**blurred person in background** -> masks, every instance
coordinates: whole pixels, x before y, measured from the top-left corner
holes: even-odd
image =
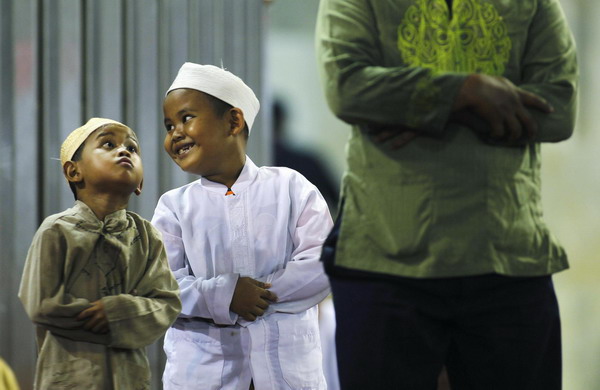
[[[12,370],[1,357],[0,359],[0,390],[19,390],[19,386],[14,374]]]

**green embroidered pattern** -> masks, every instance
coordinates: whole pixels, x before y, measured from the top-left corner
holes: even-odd
[[[416,0],[415,4],[408,8],[398,29],[398,47],[406,64],[431,69],[434,73],[451,71],[455,72],[484,73],[492,75],[502,75],[509,58],[511,43],[504,21],[492,5],[481,0],[454,0],[452,19],[445,0]]]

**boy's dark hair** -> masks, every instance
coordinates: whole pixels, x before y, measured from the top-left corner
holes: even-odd
[[[212,106],[215,113],[218,117],[222,117],[227,111],[234,107],[228,103],[224,102],[224,101],[213,96],[205,93]],[[244,131],[245,139],[248,140],[249,135],[249,131],[248,127],[246,123],[244,123]]]
[[[71,161],[77,161],[81,160],[83,151],[85,144],[85,140],[78,148],[75,152],[70,160]],[[75,200],[77,200],[76,184],[69,182],[69,186],[74,196]]]

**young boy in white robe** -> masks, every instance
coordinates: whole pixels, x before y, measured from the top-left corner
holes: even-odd
[[[126,209],[131,194],[142,192],[143,170],[137,137],[129,127],[110,119],[92,118],[83,126],[73,131],[62,144],[60,155],[64,174],[77,200],[73,207],[45,219],[34,236],[27,258],[18,295],[27,313],[36,326],[38,351],[35,389],[136,390],[150,388],[150,371],[144,347],[161,337],[176,318],[181,308],[177,284],[169,268],[160,234],[147,220]]]
[[[163,378],[164,389],[249,389],[252,382],[255,389],[325,389],[318,324],[318,303],[329,294],[329,284],[319,260],[322,244],[333,224],[325,201],[315,186],[293,169],[272,167],[257,167],[245,153],[248,136],[259,108],[259,103],[253,92],[241,79],[229,72],[215,66],[184,63],[169,90],[163,104],[166,133],[164,144],[167,153],[181,169],[200,176],[198,180],[167,192],[159,200],[152,222],[162,232],[170,265],[180,286],[183,305],[182,313],[165,335],[166,366]]]

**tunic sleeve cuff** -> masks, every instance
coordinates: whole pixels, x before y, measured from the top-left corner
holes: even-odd
[[[214,313],[213,319],[215,323],[225,325],[231,325],[235,324],[238,318],[237,314],[233,313],[229,309],[239,276],[237,273],[222,274],[218,278],[217,287],[215,292]]]

